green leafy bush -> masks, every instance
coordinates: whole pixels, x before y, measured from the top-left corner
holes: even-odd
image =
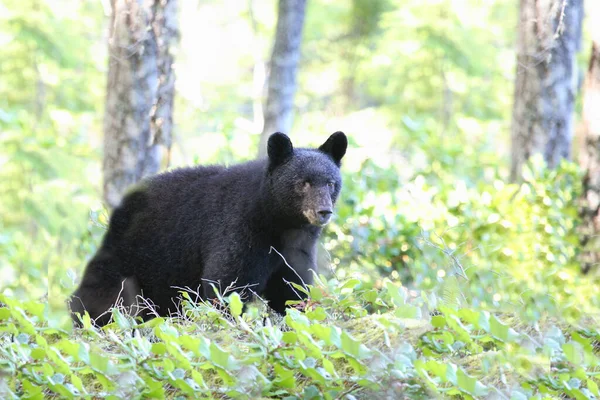
[[[367,161],[358,175],[346,176],[346,190],[339,208],[339,222],[328,234],[327,248],[342,277],[357,274],[376,285],[382,274],[415,287],[444,295],[444,300],[457,304],[512,309],[516,307],[524,311],[529,320],[537,320],[545,313],[556,313],[576,320],[590,312],[597,312],[600,305],[598,297],[594,295],[597,278],[581,276],[577,258],[578,240],[576,235],[577,217],[576,201],[581,178],[576,165],[564,162],[555,170],[548,169],[535,157],[528,166],[523,184],[506,184],[497,178],[472,184],[462,178],[453,178],[446,172],[433,169],[417,173],[414,180],[400,185],[395,171],[380,168]]]
[[[240,317],[240,300],[235,294],[227,298],[233,318],[206,304],[187,303],[184,316],[174,320],[157,318],[140,326],[117,309],[113,310],[114,323],[98,331],[92,327],[88,318],[83,329],[75,335],[57,325],[45,305],[34,301],[20,302],[2,295],[5,306],[0,309],[0,393],[3,398],[87,397],[120,398],[286,398],[290,399],[391,397],[396,398],[430,398],[436,395],[457,395],[466,399],[496,395],[508,398],[527,398],[566,395],[578,398],[598,396],[599,346],[600,333],[597,328],[577,329],[548,320],[531,325],[520,322],[514,315],[492,313],[475,308],[441,306],[435,316],[423,315],[421,309],[432,300],[385,279],[381,289],[366,288],[358,279],[324,281],[323,276],[310,291],[311,296],[302,313],[292,309],[283,320],[265,319],[260,306]],[[366,315],[367,308],[378,310],[374,314]]]

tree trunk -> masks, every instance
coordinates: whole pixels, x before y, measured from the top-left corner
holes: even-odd
[[[259,157],[264,157],[266,153],[266,145],[269,135],[278,131],[288,134],[291,129],[293,114],[293,104],[296,87],[296,79],[298,62],[300,57],[300,49],[305,12],[306,0],[279,0],[278,11],[278,18],[274,45],[269,68],[268,87],[268,92],[265,106],[263,110],[264,114],[264,125],[259,144]]]
[[[512,151],[511,180],[516,181],[520,180],[523,165],[529,157],[536,153],[542,154],[549,167],[554,167],[564,158],[570,158],[573,125],[572,120],[577,84],[576,54],[580,46],[583,15],[583,0],[521,0],[517,55],[517,71],[515,87],[512,128]]]
[[[172,132],[172,115],[174,92],[173,56],[170,49],[177,37],[176,0],[111,0],[112,10],[109,44],[109,64],[104,127],[104,199],[108,207],[113,208],[118,205],[126,189],[143,177],[157,173],[160,169],[163,152],[170,152]]]
[[[580,210],[582,219],[580,227],[580,235],[582,247],[582,267],[584,272],[588,272],[592,267],[596,267],[600,261],[600,218],[599,214],[600,204],[600,27],[592,25],[592,49],[584,88],[582,128],[583,138],[583,144],[580,155],[580,163],[585,173],[583,181],[582,206]],[[590,6],[590,16],[592,20],[599,21],[600,15],[600,5],[596,4]]]

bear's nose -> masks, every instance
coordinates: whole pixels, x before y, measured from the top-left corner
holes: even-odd
[[[320,222],[323,224],[329,221],[330,218],[332,214],[332,210],[328,209],[324,209],[317,212],[317,213],[319,216]]]

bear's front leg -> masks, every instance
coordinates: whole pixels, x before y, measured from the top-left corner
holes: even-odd
[[[313,271],[316,272],[316,264],[314,255],[312,252],[301,249],[288,249],[281,253],[272,250],[272,262],[276,263],[278,266],[275,272],[268,281],[263,295],[269,302],[270,307],[279,314],[285,315],[286,303],[289,300],[305,300],[307,297],[305,293],[295,288],[292,283],[302,286],[313,284]]]
[[[218,296],[217,292],[224,297],[228,296],[234,292],[238,293],[243,301],[245,302],[251,299],[254,293],[260,294],[264,291],[268,279],[271,274],[267,267],[268,263],[268,253],[256,251],[245,255],[233,256],[233,253],[228,253],[232,257],[216,258],[208,262],[202,277],[201,288],[201,293],[204,300],[214,304],[217,302]]]

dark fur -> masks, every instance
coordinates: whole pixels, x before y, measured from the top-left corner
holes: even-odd
[[[337,131],[318,149],[294,149],[288,137],[280,133],[273,134],[268,141],[268,158],[227,167],[211,166],[179,169],[149,178],[133,188],[114,211],[101,247],[86,268],[82,281],[70,300],[74,321],[79,324],[76,314],[87,310],[98,325],[109,323],[110,313],[105,313],[121,295],[126,305],[131,305],[138,293],[152,301],[161,316],[177,310],[176,299],[179,295],[177,287],[199,288],[203,299],[215,298],[215,293],[207,281],[217,281],[223,289],[236,280],[236,287],[251,285],[251,289],[265,298],[276,312],[284,313],[286,300],[299,299],[296,293],[285,281],[312,284],[312,270],[316,270],[316,244],[324,224],[328,221],[341,187],[340,162],[346,151],[347,139],[343,133]],[[296,272],[287,267],[282,259],[271,247],[281,253]],[[152,316],[146,313],[141,315],[146,319]]]

